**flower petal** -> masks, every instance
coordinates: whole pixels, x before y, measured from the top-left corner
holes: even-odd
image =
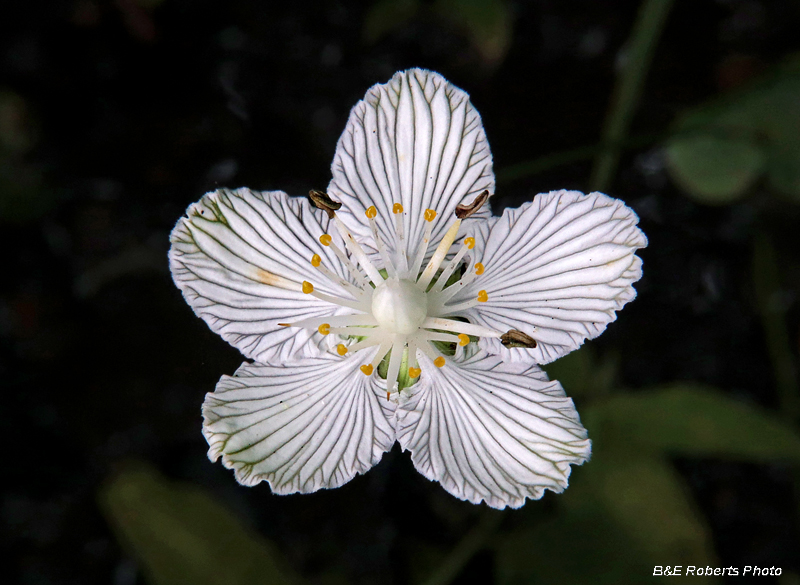
[[[386,400],[386,384],[376,376],[364,376],[358,369],[366,357],[360,352],[344,358],[327,355],[279,365],[243,364],[233,376],[223,376],[213,393],[207,394],[203,407],[204,425],[203,433],[209,444],[209,458],[214,461],[221,457],[224,465],[234,470],[238,481],[244,485],[253,485],[266,480],[277,494],[304,493],[341,486],[359,473],[364,473],[380,461],[383,453],[391,448],[395,440],[395,431],[388,419],[393,417],[393,404]]]
[[[573,404],[557,381],[548,381],[546,374],[535,365],[503,363],[500,357],[482,352],[463,362],[450,361],[443,369],[435,368],[426,356],[420,356],[424,375],[411,389],[411,395],[397,409],[397,435],[401,446],[411,452],[414,465],[428,479],[440,482],[445,489],[458,498],[475,503],[483,501],[493,508],[522,507],[526,498],[539,499],[546,488],[559,493],[567,487],[571,464],[582,464],[590,457],[590,443]]]
[[[480,289],[487,290],[489,300],[464,311],[454,312],[474,322],[504,332],[517,329],[533,337],[539,345],[534,349],[507,349],[496,339],[481,339],[481,347],[512,360],[531,360],[541,364],[546,364],[579,347],[585,340],[597,337],[616,316],[616,312],[637,295],[632,286],[642,275],[641,260],[634,253],[647,245],[647,239],[637,226],[638,216],[621,201],[596,193],[585,195],[579,192],[562,190],[539,195],[518,209],[506,209],[502,216],[482,225],[471,224],[474,237],[483,245],[483,252],[477,256],[485,266],[485,272],[451,299],[450,305],[476,298]]]
[[[343,202],[339,217],[366,245],[373,240],[363,214],[373,204],[378,212],[376,219],[381,236],[390,248],[394,249],[394,226],[393,203],[401,203],[404,209],[404,244],[409,257],[413,257],[425,229],[424,212],[428,207],[438,212],[433,227],[429,256],[452,223],[456,205],[470,203],[485,190],[494,193],[494,178],[491,155],[480,117],[469,101],[469,96],[435,72],[419,69],[397,72],[388,83],[375,85],[352,110],[346,127],[338,143],[332,167],[333,178],[328,188],[332,197]],[[488,203],[472,217],[490,217]]]
[[[327,232],[328,220],[321,211],[313,211],[305,199],[291,198],[282,192],[254,192],[244,188],[235,191],[219,190],[208,194],[188,208],[186,217],[181,218],[171,234],[170,267],[174,280],[189,305],[212,329],[247,357],[260,361],[318,355],[330,342],[317,333],[277,325],[311,317],[321,317],[349,311],[302,293],[302,281],[307,280],[322,292],[342,295],[342,291],[309,264],[313,253],[319,254],[328,268],[343,278],[349,278],[346,269],[330,249],[317,243],[317,237]]]

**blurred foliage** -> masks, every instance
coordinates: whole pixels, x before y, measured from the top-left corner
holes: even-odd
[[[730,398],[723,390],[687,382],[626,393],[616,385],[620,355],[609,351],[600,357],[590,344],[545,367],[576,399],[593,443],[593,459],[574,471],[570,488],[563,494],[506,514],[489,511],[450,548],[426,540],[428,527],[400,534],[407,558],[396,563],[411,582],[442,585],[458,578],[474,555],[491,548],[498,584],[651,583],[653,565],[717,565],[710,529],[669,458],[713,458],[761,463],[800,464],[800,437],[790,421],[797,419],[796,350],[791,346],[781,288],[781,266],[770,238],[762,233],[756,237],[753,264],[754,293],[781,400],[781,414]],[[300,583],[299,578],[288,569],[275,544],[256,534],[199,487],[167,480],[147,465],[132,463],[114,475],[100,490],[100,506],[125,550],[141,566],[148,581],[154,585],[191,584]],[[668,169],[679,186],[698,202],[724,204],[743,198],[764,175],[772,190],[800,200],[800,56],[795,56],[755,83],[687,111],[676,122],[667,147]],[[422,19],[467,38],[481,64],[490,69],[504,60],[512,39],[513,15],[507,0],[378,0],[368,10],[361,31],[363,40],[371,45]],[[594,180],[603,185],[615,177],[619,149],[639,143],[626,137],[658,39],[672,1],[647,1],[633,34],[641,44],[628,44],[627,62],[622,59],[614,113],[608,117],[601,144],[553,154],[498,175],[508,180],[601,154],[607,159]],[[21,94],[0,90],[0,219],[17,222],[39,218],[52,207],[52,191],[45,189],[42,170],[26,160],[40,138],[36,113]],[[125,275],[163,266],[163,253],[153,246],[132,244],[82,270],[71,293],[85,301]],[[152,18],[164,0],[132,0],[115,4],[133,38],[152,43],[157,37]],[[328,564],[316,578],[317,583],[348,583]],[[692,583],[717,582],[713,577],[691,577]],[[781,583],[797,583],[797,575],[784,574]],[[440,509],[433,510],[437,521],[447,515]],[[330,543],[337,552],[346,547]]]
[[[53,203],[51,194],[43,185],[43,179],[40,169],[25,160],[25,156],[37,143],[39,136],[39,126],[35,116],[25,99],[18,93],[7,90],[0,90],[0,220],[18,223],[26,222],[38,218],[49,210]]]
[[[500,538],[497,548],[497,583],[504,585],[525,585],[531,583],[546,585],[566,585],[588,583],[604,584],[609,583],[652,583],[652,567],[648,565],[637,542],[633,539],[605,513],[595,506],[587,506],[587,510],[559,515],[535,526],[523,528]]]
[[[568,389],[569,395],[578,398],[596,398],[612,391],[619,366],[619,355],[613,352],[599,360],[591,344],[583,347],[564,356],[544,367],[549,377],[559,381],[563,387]]]
[[[367,12],[363,25],[362,34],[364,41],[371,44],[376,42],[386,35],[403,26],[416,15],[419,8],[419,0],[377,0]]]
[[[652,579],[652,567],[659,564],[684,565],[713,565],[715,561],[709,528],[696,510],[682,479],[663,457],[636,450],[634,445],[608,441],[587,423],[593,442],[593,456],[589,464],[575,471],[569,489],[558,499],[559,513],[548,521],[533,528],[524,528],[503,537],[498,548],[498,582],[510,585],[517,583],[570,584],[587,583],[643,583]],[[692,577],[693,582],[709,583],[716,582],[713,578]]]
[[[114,476],[101,491],[100,504],[109,522],[129,554],[141,564],[149,582],[155,585],[175,585],[189,583],[193,585],[297,584],[301,581],[289,572],[273,545],[246,527],[232,514],[217,503],[204,491],[191,485],[168,481],[148,465],[136,463],[128,465]]]
[[[385,36],[403,28],[413,19],[434,17],[444,26],[460,32],[467,37],[480,58],[483,65],[488,68],[492,68],[500,64],[505,57],[510,45],[513,29],[513,19],[507,0],[436,0],[429,5],[418,0],[379,0],[369,9],[364,22],[362,36],[367,43],[375,43]]]
[[[795,353],[786,326],[786,310],[781,287],[780,266],[775,248],[769,236],[762,232],[755,236],[752,271],[757,310],[760,315],[773,370],[782,411],[786,419],[797,423],[800,416],[800,391],[794,357]]]
[[[669,462],[668,456],[711,457],[761,463],[774,462],[800,463],[800,436],[792,425],[776,415],[733,399],[719,390],[690,383],[677,384],[630,393],[612,392],[617,359],[598,360],[591,348],[586,346],[548,366],[546,371],[591,405],[581,408],[582,419],[593,440],[593,456],[589,464],[575,470],[570,488],[558,499],[558,515],[533,528],[527,527],[502,537],[497,553],[499,583],[633,583],[650,579],[653,565],[716,565],[710,531],[691,498],[687,487]],[[718,581],[712,577],[674,577],[709,583]]]
[[[37,141],[39,133],[38,125],[27,103],[22,96],[15,92],[7,90],[0,90],[0,152],[22,154],[31,150]]]
[[[760,408],[734,400],[719,390],[689,383],[677,384],[630,394],[618,394],[584,409],[582,419],[597,443],[612,444],[649,452],[686,456],[716,457],[763,463],[777,461],[800,463],[800,437],[792,426]]]
[[[491,544],[495,551],[497,584],[511,585],[535,582],[541,584],[651,582],[653,565],[717,566],[709,529],[680,477],[667,458],[671,455],[726,458],[760,463],[779,461],[800,463],[800,437],[791,425],[757,407],[738,402],[716,389],[686,383],[631,393],[612,393],[616,360],[598,360],[587,346],[567,357],[568,383],[593,402],[582,410],[584,423],[593,439],[592,462],[575,470],[570,488],[558,498],[555,512],[537,522],[520,524],[496,535],[503,515],[490,509],[449,553],[422,541],[406,545],[416,560],[411,569],[414,582],[449,584],[476,552]],[[128,552],[143,565],[150,581],[156,585],[190,582],[200,585],[250,583],[300,583],[298,578],[288,573],[275,546],[242,526],[240,522],[197,487],[167,481],[149,467],[137,463],[116,474],[101,492],[101,506]],[[697,583],[717,583],[716,577],[677,577]]]
[[[764,172],[770,187],[779,193],[800,200],[800,55],[793,55],[766,76],[741,89],[689,110],[679,117],[674,127],[675,135],[666,146],[668,168],[673,178],[688,195],[702,203],[725,204],[734,201],[746,194]]]

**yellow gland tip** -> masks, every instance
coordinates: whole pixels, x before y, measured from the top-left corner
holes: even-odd
[[[370,376],[373,372],[373,367],[371,364],[361,365],[360,368],[361,372],[367,376]]]
[[[440,368],[444,366],[446,362],[444,357],[440,356],[439,356],[433,362],[436,367]]]
[[[324,234],[320,236],[319,240],[324,246],[328,246],[330,245],[332,241],[332,237],[328,234]]]
[[[457,343],[462,347],[467,345],[471,341],[470,340],[469,336],[463,333],[458,335],[459,342]]]
[[[366,209],[365,214],[369,219],[374,219],[377,215],[377,210],[374,206],[370,206],[370,207]]]
[[[314,291],[314,287],[311,283],[307,281],[303,281],[302,286],[302,292],[306,294],[310,294]]]
[[[436,210],[430,209],[426,209],[424,213],[424,219],[429,222],[432,222],[435,218],[437,214]]]
[[[486,290],[480,290],[477,299],[480,302],[487,302],[488,300],[488,295]]]
[[[483,264],[479,262],[475,264],[475,271],[476,275],[480,275],[484,273],[485,268]]]
[[[394,214],[398,214],[403,213],[404,210],[402,205],[399,203],[394,203],[393,206],[393,212]]]
[[[337,347],[337,352],[340,356],[344,356],[348,351],[347,347],[342,344],[338,344]]]
[[[328,335],[330,332],[330,324],[324,323],[325,324],[321,324],[318,328],[319,333],[323,335]]]
[[[421,369],[416,367],[409,367],[408,373],[410,378],[415,378],[419,377],[421,373]]]
[[[476,243],[474,238],[472,237],[467,237],[464,241],[464,245],[466,245],[468,249],[473,249]]]
[[[313,267],[319,267],[321,263],[321,258],[318,254],[314,254],[311,259],[311,263]]]

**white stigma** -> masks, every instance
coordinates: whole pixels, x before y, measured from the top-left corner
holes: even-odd
[[[427,253],[436,212],[430,209],[425,211],[426,228],[412,259],[405,254],[402,205],[394,203],[395,225],[394,259],[380,237],[375,220],[377,213],[375,206],[365,210],[384,271],[379,270],[368,257],[360,245],[334,213],[333,220],[349,254],[337,246],[329,234],[320,235],[320,243],[331,248],[351,274],[353,283],[341,278],[322,265],[320,256],[315,254],[310,261],[322,274],[346,292],[348,297],[339,297],[317,292],[311,282],[302,282],[302,292],[328,302],[355,310],[354,314],[321,318],[313,318],[283,325],[318,330],[321,335],[339,335],[342,342],[335,345],[335,351],[341,356],[370,347],[379,346],[371,362],[361,366],[361,371],[369,377],[391,351],[386,373],[388,396],[397,388],[401,364],[405,359],[409,379],[421,375],[417,352],[421,351],[431,359],[436,367],[442,367],[448,362],[432,342],[452,343],[463,347],[471,341],[470,336],[501,337],[501,332],[449,317],[489,299],[486,290],[481,290],[476,299],[454,305],[447,305],[448,300],[483,273],[484,269],[471,252],[476,243],[472,237],[465,238],[460,248],[449,262],[444,262],[458,234],[461,220],[455,218],[423,270],[422,264]],[[463,264],[465,268],[460,278],[448,286],[445,285]],[[470,262],[463,261],[468,253]]]

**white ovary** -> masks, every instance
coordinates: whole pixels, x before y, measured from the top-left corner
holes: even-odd
[[[428,316],[428,303],[427,294],[418,287],[415,283],[405,279],[389,279],[378,285],[372,296],[372,313],[380,327],[388,333],[407,335],[417,332]]]

